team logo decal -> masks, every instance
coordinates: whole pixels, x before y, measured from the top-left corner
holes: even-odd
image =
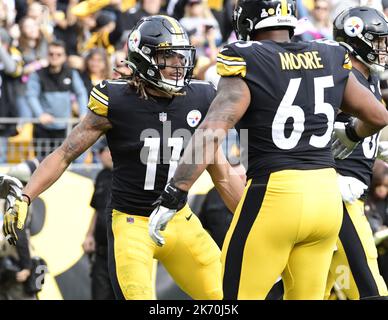
[[[344,24],[344,30],[347,35],[351,37],[355,37],[360,34],[363,30],[364,28],[364,24],[360,17],[351,17],[347,19]]]
[[[71,78],[67,77],[65,79],[64,77],[63,84],[66,85],[70,85],[72,82]]]
[[[266,10],[267,9],[262,9],[261,16],[261,18],[265,18],[269,16],[269,15]]]
[[[141,34],[140,34],[139,30],[134,30],[130,35],[128,41],[128,47],[133,51],[139,47],[140,42],[141,38]]]
[[[163,112],[159,113],[159,119],[161,122],[165,122],[167,119],[167,113]]]
[[[202,115],[200,111],[198,110],[193,110],[189,112],[187,116],[187,123],[188,123],[190,127],[196,127],[199,123],[202,117]]]

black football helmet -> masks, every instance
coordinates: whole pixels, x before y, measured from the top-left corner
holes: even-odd
[[[333,32],[334,39],[348,49],[357,59],[363,63],[373,72],[383,72],[385,69],[385,59],[387,55],[387,44],[388,26],[384,14],[377,10],[369,7],[354,7],[345,10],[336,17],[334,21]]]
[[[187,34],[178,21],[170,17],[161,15],[142,18],[132,30],[128,38],[128,64],[135,74],[157,88],[168,93],[178,92],[190,81],[194,67],[195,53],[195,48],[191,45]],[[176,68],[175,79],[166,79],[160,71],[167,67]],[[171,65],[167,65],[167,59],[175,55],[179,60],[179,64]]]
[[[233,15],[233,23],[234,29],[239,39],[247,41],[251,40],[254,34],[261,29],[280,29],[288,28],[290,31],[290,35],[292,36],[297,22],[296,13],[296,5],[295,0],[238,0]]]

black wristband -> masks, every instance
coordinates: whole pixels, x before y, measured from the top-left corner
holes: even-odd
[[[31,198],[26,194],[22,194],[22,196],[26,197],[28,201],[27,202],[27,203],[29,207],[31,203]]]
[[[175,186],[173,179],[171,179],[169,183],[166,186],[160,197],[161,202],[160,203],[164,206],[171,209],[175,209],[179,211],[181,209],[186,205],[188,192],[182,190]]]
[[[350,140],[354,142],[358,142],[364,139],[358,135],[355,129],[354,124],[353,122],[349,122],[349,123],[345,125],[345,131],[346,135],[349,139]]]

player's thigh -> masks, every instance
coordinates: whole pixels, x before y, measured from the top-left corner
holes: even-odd
[[[326,285],[330,267],[337,241],[342,219],[342,212],[341,201],[339,194],[322,191],[319,195],[307,194],[304,200],[303,216],[301,222],[298,239],[290,254],[287,266],[283,275],[285,290],[285,299],[324,299]]]
[[[131,300],[144,300],[153,299],[154,296],[152,282],[153,258],[155,247],[148,234],[148,219],[144,217],[125,214],[114,210],[112,216],[111,231],[111,235],[109,241],[110,252],[109,257],[109,266],[112,283],[115,290],[115,294],[121,296],[117,292],[119,289],[123,298]]]
[[[176,240],[170,242],[175,244],[170,249],[167,245],[165,249],[157,250],[157,257],[162,262],[166,269],[181,288],[194,299],[222,299],[221,267],[220,250],[214,241],[203,227],[195,214],[191,216],[191,211],[187,207],[186,212],[174,218],[169,224],[166,230],[166,245],[168,238],[172,239],[172,232]],[[188,221],[186,217],[191,217]]]
[[[296,237],[298,222],[299,218],[298,213],[301,199],[297,195],[277,192],[277,184],[273,184],[270,179],[269,184],[249,181],[244,194],[244,201],[237,209],[223,246],[222,259],[224,268],[223,279],[224,298],[229,299],[264,299],[282,272],[287,262],[288,256]]]

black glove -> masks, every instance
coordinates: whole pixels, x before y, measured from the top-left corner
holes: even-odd
[[[181,190],[175,186],[173,179],[171,179],[165,187],[163,191],[156,201],[152,204],[155,206],[160,206],[160,205],[170,209],[173,209],[178,211],[182,209],[185,205],[187,201],[188,192],[186,191]]]

